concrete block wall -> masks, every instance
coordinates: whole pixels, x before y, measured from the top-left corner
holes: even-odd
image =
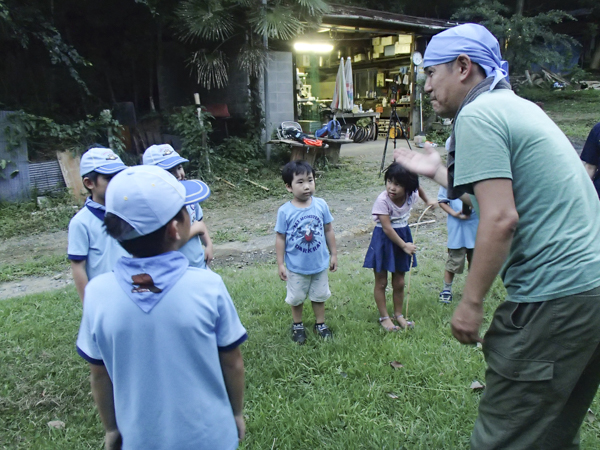
[[[294,82],[292,58],[292,52],[270,51],[267,67],[267,97],[266,101],[267,105],[266,117],[267,137],[270,138],[274,129],[276,129],[281,122],[294,120]]]

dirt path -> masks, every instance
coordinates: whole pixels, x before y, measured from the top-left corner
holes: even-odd
[[[238,208],[220,208],[212,209],[206,219],[209,230],[221,230],[231,235],[243,237],[244,242],[236,241],[215,245],[215,254],[214,267],[234,265],[240,267],[258,262],[274,261],[275,257],[273,228],[275,224],[277,208],[283,203],[281,198],[271,198],[255,202],[244,209],[242,221]],[[370,215],[373,202],[379,193],[383,190],[383,186],[358,186],[346,196],[342,196],[337,193],[319,193],[317,184],[317,194],[326,200],[332,212],[336,237],[341,252],[346,248],[367,248],[373,224]],[[43,255],[64,255],[67,247],[67,231],[56,232],[8,239],[0,243],[0,264],[24,262]],[[17,296],[26,295],[63,288],[73,283],[69,269],[51,276],[31,277],[15,282],[0,283],[0,300]],[[340,156],[363,161],[368,169],[377,170],[380,163],[384,142],[379,140],[371,143],[345,145]],[[443,239],[439,234],[446,228],[435,226],[445,222],[445,215],[438,209],[432,213],[427,213],[427,220],[436,219],[436,224],[424,226],[423,230],[431,230],[425,235],[436,234],[430,238]],[[438,186],[430,180],[422,179],[422,186],[430,197],[437,198]],[[419,202],[413,213],[412,223],[416,220],[423,210],[423,203]],[[390,147],[387,160],[392,161]]]

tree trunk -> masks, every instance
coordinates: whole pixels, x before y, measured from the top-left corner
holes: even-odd
[[[524,0],[517,0],[515,12],[516,15],[523,15],[524,4]]]
[[[591,61],[590,68],[595,70],[600,69],[600,44],[597,44],[593,53]]]

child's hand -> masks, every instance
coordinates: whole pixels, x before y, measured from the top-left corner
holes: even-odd
[[[205,258],[206,265],[209,265],[212,261],[214,257],[213,244],[212,246],[212,242],[210,245],[206,246],[204,250],[205,254]]]
[[[234,415],[235,423],[236,421],[236,426],[238,431],[238,435],[239,441],[243,440],[245,436],[245,422],[242,414],[238,414],[240,415]]]
[[[402,249],[404,252],[410,255],[412,255],[416,253],[417,249],[416,245],[412,243],[408,242],[405,242],[404,246]]]
[[[338,264],[337,261],[337,255],[332,255],[330,259],[330,270],[331,272],[335,272],[337,269]]]
[[[287,281],[287,275],[286,268],[284,264],[281,264],[278,266],[278,270],[280,278],[283,281]]]
[[[470,218],[471,217],[462,213],[459,213],[456,217],[461,220],[466,220]]]
[[[120,434],[119,430],[114,430],[112,431],[107,431],[105,434],[105,450],[120,450],[122,447],[122,438]]]
[[[433,208],[431,209],[435,209],[438,205],[438,204],[437,200],[431,200],[433,199],[426,201],[427,206]]]

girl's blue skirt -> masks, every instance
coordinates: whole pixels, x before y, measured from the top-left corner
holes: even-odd
[[[375,226],[372,237],[365,259],[363,267],[373,269],[377,272],[408,272],[410,268],[410,256],[392,242],[385,234],[382,227]],[[406,242],[413,242],[409,226],[400,228],[394,228],[399,237]],[[413,267],[417,267],[416,255],[413,255]]]

